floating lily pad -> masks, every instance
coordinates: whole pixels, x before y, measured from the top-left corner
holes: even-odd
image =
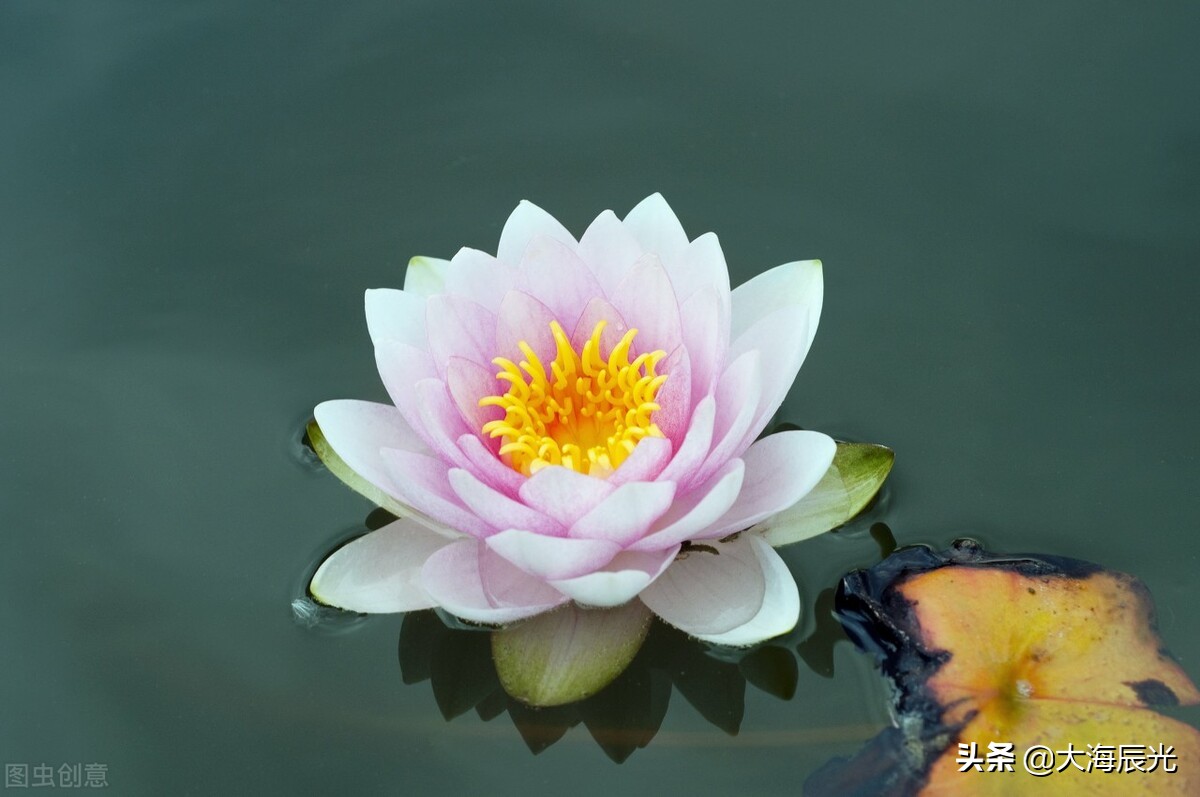
[[[973,542],[963,540],[942,554],[921,547],[901,550],[874,568],[847,575],[838,593],[837,612],[853,641],[877,655],[895,687],[898,727],[883,734],[851,763],[827,767],[806,783],[806,794],[952,794],[956,795],[1045,794],[1183,795],[1200,793],[1200,732],[1151,708],[1200,703],[1200,693],[1182,669],[1164,652],[1154,624],[1153,606],[1147,589],[1133,577],[1079,561],[1054,557],[989,555]],[[1037,746],[1054,754],[1049,774],[1028,775],[1023,756]],[[988,770],[1001,758],[990,751],[991,744],[1012,744],[1014,771]]]
[[[885,446],[869,444],[839,442],[832,464],[817,485],[802,499],[790,508],[773,517],[756,528],[772,546],[777,547],[807,539],[843,525],[861,512],[880,490],[894,463],[894,452]]]

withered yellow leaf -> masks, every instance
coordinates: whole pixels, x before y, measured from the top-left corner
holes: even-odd
[[[941,555],[924,548],[904,549],[874,568],[847,575],[839,592],[838,613],[857,644],[882,656],[882,668],[897,687],[896,700],[901,733],[891,733],[886,754],[900,763],[874,783],[898,794],[943,795],[1200,795],[1200,731],[1152,710],[1157,707],[1200,703],[1200,693],[1178,664],[1166,654],[1156,631],[1150,594],[1137,579],[1083,562],[1053,557],[988,555],[974,542],[962,541]],[[1041,776],[1029,774],[1024,755],[1033,748],[1049,752],[1041,757]],[[991,745],[1012,745],[1011,772],[992,749]],[[825,772],[819,783],[854,783],[844,772]],[[873,744],[870,755],[878,757],[882,748]]]

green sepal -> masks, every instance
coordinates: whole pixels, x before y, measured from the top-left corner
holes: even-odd
[[[492,655],[502,686],[509,695],[529,705],[543,707],[562,705],[585,699],[598,692],[620,675],[633,660],[643,643],[653,620],[651,612],[637,599],[622,606],[608,609],[582,608],[573,603],[492,633]]]
[[[839,442],[833,461],[825,474],[812,491],[793,506],[759,524],[751,531],[761,534],[771,546],[778,547],[807,539],[842,525],[856,516],[879,491],[892,468],[895,456],[891,449],[881,445]]]

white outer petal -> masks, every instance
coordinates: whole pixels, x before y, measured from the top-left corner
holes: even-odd
[[[644,199],[629,212],[624,220],[624,225],[633,235],[645,252],[657,253],[664,260],[677,256],[690,243],[677,217],[660,193],[655,193]]]
[[[815,337],[823,301],[823,268],[820,260],[790,262],[771,269],[734,288],[731,295],[731,326],[730,339],[735,341],[757,322],[786,307],[802,307],[811,313],[812,320],[808,332],[808,344]]]
[[[421,439],[394,406],[350,399],[323,402],[314,408],[314,417],[327,443],[351,470],[389,496],[398,497],[381,452],[386,447],[426,454],[430,453]]]
[[[561,223],[548,213],[536,205],[526,200],[522,200],[510,215],[502,231],[497,252],[497,258],[504,263],[514,266],[519,264],[531,240],[538,235],[544,235],[559,241],[573,250],[579,245]]]
[[[383,341],[394,341],[412,346],[423,351],[428,348],[425,326],[426,313],[424,297],[407,291],[383,288],[366,290],[364,297],[364,309],[370,337],[377,348]]]
[[[807,430],[779,432],[757,441],[741,456],[745,466],[745,477],[740,493],[726,513],[693,539],[721,537],[747,528],[796,504],[816,486],[827,471],[837,450],[836,442],[823,433]]]
[[[800,603],[798,588],[792,574],[776,551],[757,535],[748,535],[765,576],[765,592],[762,606],[756,615],[746,623],[721,634],[695,634],[697,638],[715,644],[733,646],[748,646],[787,633],[795,627],[799,619]]]
[[[678,559],[651,585],[641,593],[640,598],[652,611],[666,622],[693,635],[725,633],[750,621],[761,610],[765,594],[765,576],[753,544],[744,535],[728,543],[716,543],[688,551]]]
[[[427,297],[445,292],[445,284],[446,272],[450,265],[450,261],[422,256],[417,256],[410,259],[406,270],[403,288],[405,292],[422,297]]]
[[[374,613],[404,612],[434,607],[436,603],[420,584],[420,571],[429,556],[456,539],[436,533],[409,519],[400,519],[353,541],[334,552],[320,566],[312,578],[309,589],[313,596],[321,603],[357,612]]]

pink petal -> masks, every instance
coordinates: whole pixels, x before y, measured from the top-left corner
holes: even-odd
[[[314,416],[330,446],[353,471],[387,494],[394,495],[394,488],[380,452],[385,447],[427,453],[425,445],[394,407],[386,405],[354,400],[325,401],[314,409]]]
[[[484,307],[493,313],[497,312],[502,298],[515,284],[515,268],[479,250],[462,248],[453,258],[445,269],[445,293],[460,295]]]
[[[501,356],[519,364],[524,357],[518,344],[525,341],[545,364],[552,361],[557,350],[550,327],[551,322],[556,320],[552,311],[541,302],[527,293],[514,290],[505,295],[501,303],[497,322],[495,356]]]
[[[602,298],[593,298],[588,302],[578,320],[570,337],[573,346],[576,352],[582,352],[583,346],[590,338],[598,322],[602,320],[607,322],[601,334],[601,354],[604,358],[615,348],[627,330],[628,326],[617,309],[609,302]]]
[[[668,510],[675,495],[675,485],[670,482],[631,482],[620,486],[572,525],[568,532],[569,537],[608,540],[623,547],[643,536],[652,523]]]
[[[724,369],[729,340],[729,301],[722,302],[716,288],[709,286],[697,290],[681,307],[680,312],[684,345],[688,351],[690,363],[693,401],[711,393],[719,376]]]
[[[449,484],[461,502],[473,513],[487,522],[491,527],[501,529],[518,529],[543,535],[565,536],[565,527],[543,514],[509,497],[485,484],[468,471],[455,468],[448,472]]]
[[[625,551],[617,555],[610,563],[600,570],[577,578],[551,581],[552,586],[584,605],[602,607],[618,606],[632,599],[648,586],[670,565],[678,551],[678,546],[666,550],[653,552],[641,552]]]
[[[836,443],[826,435],[812,431],[787,431],[767,436],[753,444],[742,456],[746,471],[743,487],[735,503],[711,528],[705,530],[703,538],[717,538],[748,528],[758,522],[790,507],[810,492],[828,470],[836,451]]]
[[[658,481],[673,481],[681,485],[690,481],[695,472],[699,468],[710,449],[714,426],[716,409],[716,402],[712,396],[707,396],[699,402],[693,412],[689,427],[680,446],[672,459],[657,477]]]
[[[643,253],[642,247],[624,225],[610,210],[606,210],[595,219],[581,238],[577,252],[596,277],[606,295],[611,295],[621,280]]]
[[[678,219],[661,194],[655,193],[645,199],[632,209],[624,220],[625,227],[629,230],[645,252],[654,253],[665,259],[672,257],[683,250],[688,245],[688,239]]]
[[[620,550],[620,546],[608,541],[546,536],[524,530],[509,529],[487,538],[487,544],[493,551],[522,570],[543,579],[566,579],[588,574],[607,565]]]
[[[405,419],[415,432],[428,442],[421,427],[415,387],[418,382],[438,375],[429,353],[411,345],[392,340],[384,340],[376,345],[375,352],[377,367],[382,381],[390,397]]]
[[[446,367],[446,386],[467,429],[482,435],[482,428],[487,422],[505,417],[503,410],[494,406],[480,406],[479,401],[485,397],[504,394],[508,387],[495,377],[495,368],[487,368],[469,360],[453,356]],[[500,444],[498,439],[486,437],[485,442],[493,451],[497,451]]]
[[[533,203],[523,200],[512,213],[504,226],[499,242],[497,258],[508,265],[516,266],[520,263],[531,240],[538,235],[550,237],[572,248],[577,246],[575,239],[556,219]]]
[[[672,449],[671,441],[664,438],[648,437],[638,442],[633,452],[616,470],[607,480],[609,484],[618,487],[629,482],[654,480],[670,460]]]
[[[461,435],[474,431],[467,428],[444,383],[435,377],[417,383],[415,390],[419,426],[414,427],[428,443],[435,453],[448,463],[462,467],[468,467],[467,459],[455,443]]]
[[[426,327],[429,344],[429,350],[440,373],[444,374],[445,364],[453,357],[460,357],[489,368],[496,349],[495,331],[497,327],[497,317],[484,307],[461,296],[449,295],[437,295],[426,301]]]
[[[716,553],[701,549],[689,550],[672,563],[663,575],[641,594],[641,600],[660,618],[692,635],[710,635],[728,632],[750,621],[761,609],[765,595],[766,577],[750,537],[729,542],[709,545]]]
[[[494,453],[487,448],[477,435],[468,433],[460,436],[456,442],[467,462],[465,468],[486,484],[510,496],[516,496],[527,478],[499,460]]]
[[[532,507],[559,521],[568,527],[611,494],[615,488],[604,480],[582,474],[561,466],[547,466],[530,476],[521,487],[519,493],[522,500]]]
[[[669,375],[654,398],[661,408],[652,414],[652,419],[663,434],[675,444],[680,443],[687,430],[691,415],[691,394],[692,390],[689,354],[683,346],[679,346],[660,363],[657,372]]]
[[[730,459],[739,455],[744,448],[743,439],[760,407],[760,388],[761,378],[760,359],[758,353],[752,351],[745,354],[733,362],[720,378],[715,397],[717,411],[714,426],[713,439],[714,443],[703,465],[695,472],[687,489],[707,479]]]
[[[592,274],[575,253],[573,248],[551,238],[539,235],[534,237],[527,247],[519,268],[517,288],[534,296],[548,307],[565,330],[573,329],[584,308],[591,299],[602,295],[602,290]]]
[[[421,572],[422,585],[438,605],[455,616],[474,622],[490,624],[501,624],[536,615],[562,604],[569,600],[541,580],[527,574],[493,553],[481,542],[463,540],[440,549],[428,559]]]
[[[632,327],[638,329],[635,345],[638,352],[647,352],[659,349],[669,353],[682,343],[682,330],[679,313],[679,304],[666,272],[657,255],[650,253],[643,256],[622,280],[610,298],[622,317]]]
[[[425,329],[425,298],[416,294],[393,289],[370,289],[365,292],[365,313],[370,336],[376,346],[385,341],[395,341],[423,349],[427,348]]]
[[[434,552],[452,543],[454,539],[435,532],[410,519],[400,519],[353,541],[334,552],[320,566],[312,578],[309,590],[319,602],[351,611],[370,613],[404,612],[430,608],[436,604],[420,584],[420,572],[423,565]]]
[[[676,499],[670,510],[655,523],[650,534],[629,546],[630,550],[659,550],[688,540],[711,526],[734,505],[742,488],[744,473],[743,460],[735,459],[727,462],[725,466],[705,483],[681,498]]]
[[[437,458],[395,449],[383,449],[382,456],[393,486],[392,491],[402,502],[436,523],[454,531],[477,537],[486,537],[495,530],[467,508],[460,500],[449,483],[446,464]]]

